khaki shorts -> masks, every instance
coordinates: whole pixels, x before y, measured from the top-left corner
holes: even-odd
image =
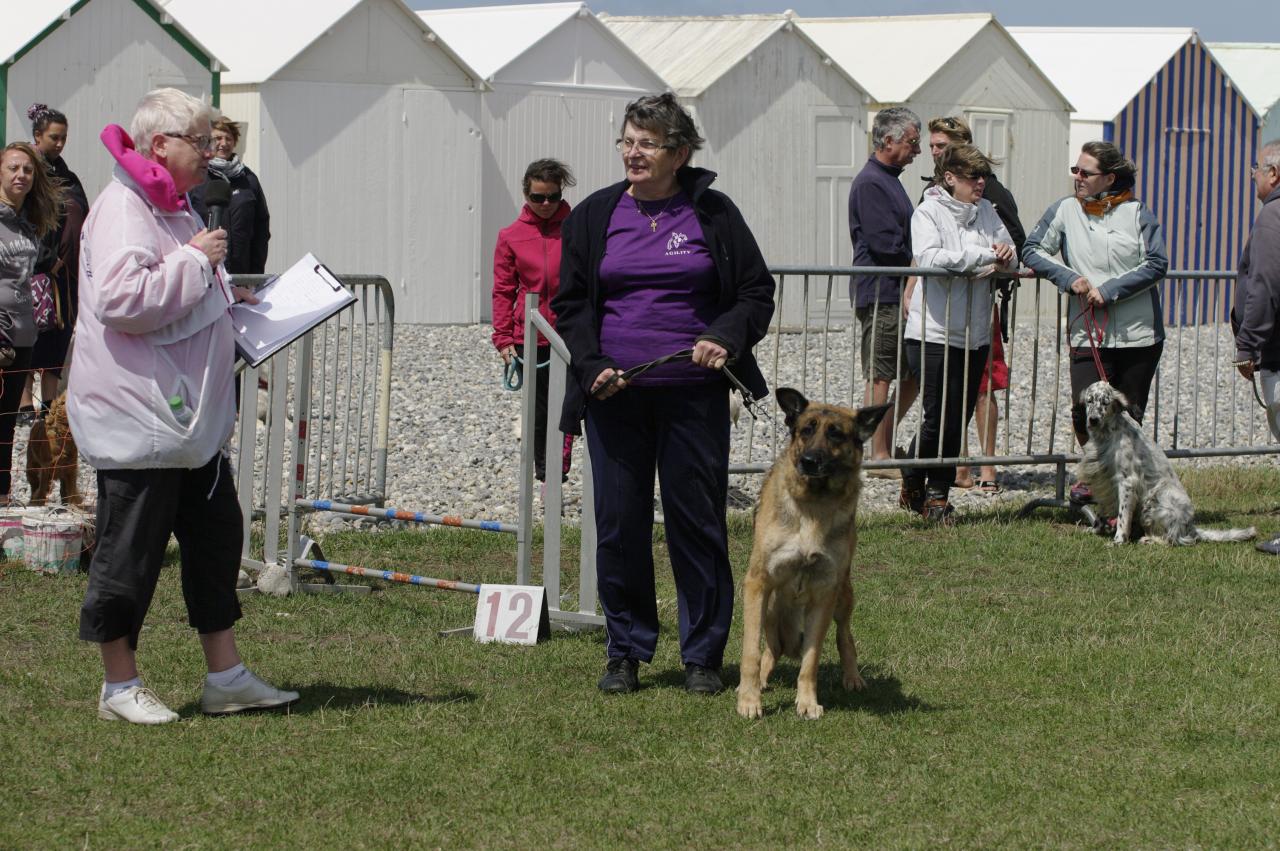
[[[859,322],[861,335],[861,361],[864,380],[871,381],[870,368],[874,357],[874,380],[893,381],[897,376],[898,343],[902,329],[900,303],[882,303],[856,309],[856,315]],[[905,374],[906,367],[904,358],[903,369]]]

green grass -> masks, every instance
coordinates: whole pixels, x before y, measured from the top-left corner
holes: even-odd
[[[97,721],[93,702],[101,675],[95,651],[74,638],[84,578],[52,579],[9,565],[0,576],[0,847],[587,847],[974,846],[1243,847],[1273,845],[1280,831],[1275,755],[1280,749],[1280,562],[1245,545],[1111,548],[1051,510],[1024,521],[1007,512],[964,517],[955,530],[924,527],[903,515],[867,515],[857,558],[855,628],[867,691],[843,692],[833,645],[824,654],[819,691],[826,717],[807,723],[793,715],[795,664],[782,663],[759,722],[736,717],[733,692],[698,700],[682,692],[673,586],[658,545],[663,636],[655,664],[641,668],[642,692],[607,699],[594,691],[605,653],[601,634],[559,634],[536,648],[481,645],[437,631],[471,624],[474,596],[387,585],[366,597],[248,598],[237,635],[253,668],[304,695],[293,714],[207,719],[197,713],[202,661],[184,614],[175,570],[166,569],[141,642],[146,681],[184,717],[178,724],[149,729]],[[508,536],[439,530],[333,534],[323,541],[329,559],[467,580],[514,581],[514,541]],[[1203,519],[1276,531],[1280,470],[1235,469],[1184,473]],[[735,569],[746,569],[750,520],[737,518],[731,534]],[[736,684],[741,635],[735,630],[727,655],[726,679]],[[577,541],[565,536],[566,563],[576,559]]]

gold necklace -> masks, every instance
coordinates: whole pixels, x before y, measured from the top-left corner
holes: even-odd
[[[658,219],[668,208],[677,195],[672,195],[667,201],[663,208],[656,215],[651,216],[641,207],[639,199],[633,197],[633,202],[637,210],[649,220],[651,232],[656,233],[658,226]]]

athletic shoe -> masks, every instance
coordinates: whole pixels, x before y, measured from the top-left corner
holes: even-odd
[[[122,720],[137,724],[156,725],[177,721],[179,716],[162,703],[150,689],[142,686],[134,686],[117,693],[107,698],[105,683],[101,689],[98,710],[98,717],[103,720]]]
[[[301,698],[298,692],[278,689],[263,681],[246,669],[229,687],[217,686],[206,681],[201,698],[201,711],[207,715],[226,715],[248,711],[284,708],[297,702]]]

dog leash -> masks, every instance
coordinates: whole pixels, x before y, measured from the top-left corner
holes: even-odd
[[[630,381],[661,365],[678,360],[691,360],[693,353],[693,349],[684,349],[634,366],[620,373],[616,372],[591,395],[596,395],[619,381]],[[743,406],[754,419],[760,419],[754,405],[757,400],[739,379],[728,368],[727,364],[720,371],[733,389],[741,394],[743,401]]]
[[[1092,356],[1100,381],[1108,381],[1099,351],[1099,347],[1104,337],[1106,321],[1099,323],[1096,318],[1094,305],[1090,304],[1086,294],[1077,294],[1080,304],[1080,317],[1083,323],[1085,332],[1089,342]]]
[[[524,361],[520,356],[513,353],[509,362],[504,365],[503,376],[503,389],[510,391],[518,391],[522,389],[523,383],[523,367]],[[545,361],[535,364],[535,369],[547,368],[550,362],[550,357]]]

